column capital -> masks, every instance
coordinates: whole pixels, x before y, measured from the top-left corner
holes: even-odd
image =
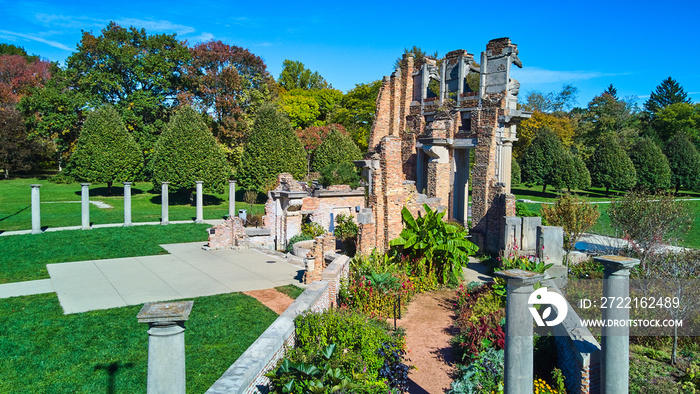
[[[162,181],[161,184],[163,185],[167,185],[171,182],[163,181]]]
[[[187,321],[193,305],[193,301],[181,301],[179,302],[147,303],[142,307],[137,316],[138,322],[141,323],[147,323],[150,325],[173,325],[182,322]]]
[[[132,185],[132,182],[124,182],[122,183],[126,186],[128,186]]]
[[[639,264],[640,260],[623,256],[608,255],[604,256],[600,256],[594,257],[594,261],[602,264],[604,268],[604,273],[608,275],[619,276],[629,276],[629,270]]]
[[[202,184],[205,182],[203,181],[195,181],[196,184]]]
[[[233,179],[235,180],[229,180],[229,183],[236,184],[237,182],[237,180]]]
[[[546,278],[546,275],[534,272],[517,269],[509,269],[511,270],[500,271],[494,272],[494,276],[506,279],[509,285],[513,284],[517,288],[534,285],[534,284],[543,280]]]
[[[33,188],[39,188],[43,185],[39,184],[31,184],[30,186]]]
[[[83,187],[87,187],[91,185],[90,183],[81,183],[79,184]]]

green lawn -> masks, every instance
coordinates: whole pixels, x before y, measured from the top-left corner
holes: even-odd
[[[146,393],[148,346],[147,325],[137,323],[136,315],[142,306],[131,306],[64,316],[55,293],[3,299],[0,307],[0,393]],[[275,313],[254,299],[242,293],[195,298],[190,318],[185,327],[187,391],[191,393],[202,393],[216,381],[220,376],[277,317]]]
[[[689,206],[691,216],[694,221],[690,231],[682,240],[680,246],[695,248],[700,248],[700,201],[682,201]],[[541,188],[525,188],[519,187],[511,189],[518,199],[529,199],[534,201],[551,202],[555,201],[558,196],[554,193],[541,194]],[[597,224],[588,232],[599,234],[614,236],[620,236],[615,231],[610,224],[610,220],[607,211],[611,204],[604,204],[596,204],[601,214]],[[593,192],[584,192],[578,191],[590,201],[593,202],[610,201],[615,197],[611,192],[611,198],[602,198],[599,193],[594,190]],[[539,212],[542,206],[540,203],[523,203],[528,209],[534,212]],[[700,193],[690,193],[681,193],[680,198],[696,198],[700,197]],[[537,189],[540,193],[536,194],[532,189]]]
[[[76,183],[70,184],[54,184],[45,179],[31,178],[20,178],[9,180],[0,180],[0,231],[22,230],[31,229],[31,184],[43,184],[40,189],[41,199],[41,227],[53,227],[76,226],[81,224],[80,184]],[[105,184],[95,184],[90,186],[90,200],[104,202],[112,208],[99,208],[91,203],[90,208],[90,220],[93,224],[124,223],[123,197],[123,184],[115,184],[110,195]],[[140,182],[132,185],[132,222],[158,222],[161,217],[161,200],[160,189],[154,191],[152,183]],[[175,194],[170,193],[169,198],[169,221],[193,220],[195,216],[195,207],[187,195]],[[228,194],[210,194],[204,193],[204,219],[219,219],[228,215]],[[249,205],[242,201],[243,190],[238,190],[236,209],[250,209]],[[252,214],[263,214],[264,204],[254,204]]]

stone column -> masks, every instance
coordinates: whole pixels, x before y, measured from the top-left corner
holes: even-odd
[[[157,303],[146,303],[137,315],[138,323],[149,323],[149,338],[147,384],[147,394],[185,394],[186,386],[184,322],[188,320],[194,301],[183,301],[181,302]]]
[[[534,291],[534,284],[544,279],[545,275],[517,269],[495,272],[494,275],[507,280],[505,356],[505,374],[504,381],[506,394],[530,394],[534,392],[533,387],[534,372],[533,361],[533,318],[528,308],[528,299]]]
[[[131,209],[131,188],[132,182],[124,182],[124,226],[132,226]]]
[[[37,184],[31,184],[31,201],[32,223],[32,234],[37,234],[41,233],[40,205],[40,192],[39,188],[43,185]]]
[[[90,183],[81,183],[81,198],[82,216],[82,220],[81,229],[85,230],[86,229],[90,229],[89,206],[89,187]]]
[[[202,189],[203,181],[196,181],[196,216],[195,223],[204,223],[203,216],[203,198]]]
[[[629,327],[627,323],[629,319],[629,309],[622,307],[603,308],[602,320],[624,322],[624,326],[612,324],[602,327],[601,339],[602,356],[602,394],[623,393],[628,392],[629,380]],[[594,261],[601,263],[604,268],[603,297],[612,297],[624,299],[629,296],[629,270],[638,264],[640,260],[619,256],[601,256],[594,257]],[[612,306],[619,306],[616,302]]]
[[[168,203],[169,205],[168,196],[168,186],[169,182],[162,182],[162,193],[161,212],[162,210],[161,219],[161,225],[165,225],[169,224],[169,212]]]
[[[229,180],[229,217],[231,218],[235,216],[236,216],[235,201],[236,184],[236,180]]]
[[[512,153],[513,141],[510,139],[504,139],[502,148],[501,167],[501,178],[505,185],[505,193],[511,193],[511,179]]]

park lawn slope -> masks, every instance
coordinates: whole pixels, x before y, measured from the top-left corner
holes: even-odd
[[[70,230],[35,234],[4,236],[0,238],[0,283],[6,283],[49,278],[46,264],[103,259],[165,254],[168,252],[158,245],[164,244],[190,242],[205,242],[208,238],[206,230],[212,226],[206,224],[179,224],[166,226],[154,225],[105,228],[97,228],[90,230]]]
[[[146,391],[148,347],[147,325],[137,323],[136,315],[142,306],[132,306],[68,315],[64,315],[55,293],[5,299],[0,305],[0,373],[0,392],[105,393],[137,393]],[[185,325],[187,392],[198,393],[205,392],[277,317],[275,313],[251,297],[238,293],[195,298],[190,320]]]

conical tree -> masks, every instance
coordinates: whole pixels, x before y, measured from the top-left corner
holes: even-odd
[[[651,192],[655,192],[662,189],[668,189],[671,184],[671,172],[668,160],[659,147],[651,140],[651,139],[645,138],[639,141],[635,144],[630,152],[630,157],[635,167],[637,175],[637,186]]]
[[[184,107],[173,115],[156,143],[152,157],[152,180],[155,187],[159,188],[162,182],[170,182],[170,188],[175,192],[183,190],[193,191],[197,181],[203,181],[203,189],[210,192],[223,193],[231,172],[225,157],[225,153],[206,125],[201,114],[190,107]]]
[[[282,114],[271,104],[266,104],[259,109],[253,126],[253,130],[246,143],[241,161],[241,167],[238,173],[238,180],[244,189],[265,192],[275,181],[277,174],[285,172],[290,173],[297,179],[305,175],[307,171],[305,151],[299,139],[295,134],[286,117]]]
[[[109,193],[114,182],[133,181],[141,172],[143,168],[143,155],[138,144],[132,135],[128,132],[122,119],[115,109],[109,105],[98,109],[88,115],[77,140],[76,148],[72,155],[67,170],[72,176],[81,181],[96,183],[107,183]]]
[[[614,135],[607,135],[601,139],[589,163],[589,169],[591,176],[591,182],[594,187],[604,187],[607,195],[611,188],[619,190],[628,190],[635,186],[636,180],[636,171],[632,162],[617,140]]]
[[[690,101],[687,97],[687,94],[677,81],[676,81],[671,77],[666,78],[668,79],[663,80],[661,84],[657,86],[655,90],[650,94],[650,98],[644,103],[645,110],[652,115],[662,108],[675,103],[690,103]]]
[[[521,161],[521,178],[524,183],[532,185],[532,184],[544,186],[542,192],[546,192],[546,186],[551,185],[556,187],[560,187],[564,186],[564,173],[570,170],[565,166],[570,163],[566,158],[566,151],[558,137],[549,128],[543,128],[533,140],[526,150]]]
[[[313,165],[315,170],[320,171],[324,168],[332,164],[352,163],[352,161],[361,159],[361,153],[359,149],[349,136],[337,129],[333,129],[325,138],[314,154]]]
[[[668,159],[669,165],[671,172],[671,184],[675,189],[677,194],[680,189],[696,190],[700,188],[700,154],[695,147],[683,133],[678,133],[668,143],[666,147],[665,154]]]

